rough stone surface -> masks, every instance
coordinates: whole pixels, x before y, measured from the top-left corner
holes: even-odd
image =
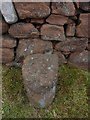
[[[4,21],[4,20],[0,15],[0,34],[3,34],[7,32],[9,28],[8,24]]]
[[[75,23],[71,23],[73,24],[68,24],[67,27],[66,32],[66,36],[71,37],[75,35]]]
[[[4,48],[0,48],[0,53],[3,55],[0,55],[0,63],[6,64],[7,63],[11,62],[14,58],[14,51],[12,49]]]
[[[41,29],[41,38],[44,40],[48,40],[55,41],[53,40],[60,41],[64,41],[65,40],[64,29],[62,26],[59,26],[46,24],[42,26]]]
[[[51,103],[53,98],[54,98],[55,93],[55,89],[57,80],[58,64],[58,56],[55,54],[37,54],[33,55],[27,56],[22,67],[22,73],[24,81],[24,84],[30,101],[31,101],[36,104],[40,103],[39,104],[39,107],[45,107]],[[44,102],[45,105],[43,106],[40,101]],[[34,96],[33,94],[34,91]]]
[[[77,67],[81,69],[88,70],[90,71],[90,52],[89,52],[85,50],[86,51],[80,52],[82,53],[77,52],[72,54],[71,55],[68,61],[70,61],[68,63],[70,66]]]
[[[88,18],[90,14],[80,14],[80,17],[81,23],[77,26],[76,31],[76,36],[79,37],[90,37],[88,29],[89,28],[88,25]]]
[[[59,65],[66,64],[67,62],[66,58],[65,57],[62,53],[58,51],[54,51],[54,54],[55,52],[58,56],[58,61]]]
[[[28,37],[32,38],[34,37],[34,38],[39,36],[39,31],[30,23],[25,23],[19,22],[21,23],[17,23],[10,26],[9,33],[10,35],[16,38],[30,38]]]
[[[75,14],[75,8],[73,2],[53,2],[52,5],[52,13],[59,14],[67,16],[74,16]]]
[[[67,17],[60,15],[51,14],[46,20],[46,22],[50,23],[48,24],[61,25],[65,25],[63,24],[67,23],[68,19]]]
[[[4,2],[6,1],[2,2],[2,6],[1,4],[0,7],[1,13],[2,13],[4,18],[6,22],[10,24],[13,23],[17,22],[18,18],[15,11],[13,4],[11,0],[8,0],[8,2]]]
[[[83,10],[90,12],[90,2],[79,2],[79,7]]]
[[[44,41],[40,39],[22,39],[21,41],[20,39],[19,45],[17,49],[17,53],[16,58],[18,61],[21,57],[25,57],[24,58],[29,55],[31,54],[42,53],[42,54],[48,52],[52,53],[51,52],[53,51],[52,44],[50,41]]]
[[[88,43],[88,39],[86,38],[81,38],[69,37],[71,38],[67,38],[67,40],[62,42],[60,42],[56,45],[55,49],[59,51],[68,52],[80,52],[86,49]]]
[[[13,38],[8,35],[2,35],[4,36],[0,37],[0,47],[7,48],[12,48],[16,47],[16,39]]]
[[[53,86],[51,89],[47,90],[43,93],[42,91],[42,93],[38,93],[37,95],[37,93],[32,91],[33,90],[28,89],[27,91],[27,95],[31,104],[35,107],[40,108],[45,108],[49,106],[52,102],[55,96],[56,88],[56,86]]]
[[[50,9],[48,5],[43,2],[42,3],[38,2],[37,3],[35,2],[28,2],[30,3],[24,2],[15,2],[14,5],[15,3],[15,7],[20,18],[20,19],[31,18],[38,18],[36,19],[40,18],[44,18],[47,17],[50,13]]]
[[[42,89],[48,90],[47,89],[52,87],[54,84],[55,86],[55,84],[57,80],[58,64],[58,58],[57,54],[33,54],[35,55],[30,55],[25,58],[24,63],[22,67],[22,72],[24,80],[25,85],[27,85],[27,88],[29,84],[29,88],[37,93],[41,92]]]

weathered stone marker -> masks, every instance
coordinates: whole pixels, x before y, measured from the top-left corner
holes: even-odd
[[[24,63],[22,67],[22,73],[24,81],[25,88],[27,92],[28,97],[32,105],[34,105],[36,107],[43,108],[49,106],[53,100],[55,96],[56,88],[57,77],[58,71],[58,58],[57,54],[36,54],[28,56],[27,56],[24,61]]]
[[[13,0],[8,0],[8,2],[7,2],[4,0],[5,1],[0,1],[0,9],[3,16],[6,22],[10,24],[17,22],[18,18],[15,11],[12,1]]]

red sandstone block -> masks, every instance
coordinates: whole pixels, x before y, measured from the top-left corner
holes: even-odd
[[[81,23],[77,26],[76,31],[76,36],[79,37],[89,37],[90,36],[89,33],[89,29],[88,24],[89,26],[88,22],[89,16],[90,14],[88,13],[84,13],[86,14],[80,14],[80,19]]]
[[[74,16],[75,14],[75,8],[73,2],[55,2],[53,3],[52,4],[52,13],[59,14],[67,16]]]
[[[19,16],[20,19],[32,18],[36,18],[36,19],[40,18],[44,18],[48,16],[50,13],[50,9],[48,5],[48,3],[41,2],[43,3],[39,2],[28,2],[30,3],[26,2],[15,2],[14,5],[15,3],[15,7]]]
[[[39,31],[30,23],[26,23],[18,22],[20,23],[13,24],[11,25],[9,30],[9,34],[15,38],[30,38],[28,37],[33,38],[40,36],[39,35]]]
[[[64,32],[64,30],[63,26],[59,26],[46,24],[42,26],[41,29],[41,38],[44,40],[48,40],[55,41],[53,40],[58,41],[62,41],[66,40]]]
[[[0,53],[3,55],[0,55],[0,63],[4,63],[5,64],[10,62],[13,61],[14,57],[14,51],[12,49],[4,48],[0,48]]]

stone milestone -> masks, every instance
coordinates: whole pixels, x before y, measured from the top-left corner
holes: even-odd
[[[24,61],[22,68],[22,73],[24,81],[24,83],[28,96],[29,100],[34,104],[34,102],[36,106],[36,103],[38,107],[45,107],[49,105],[52,101],[55,95],[55,91],[57,79],[58,75],[57,76],[58,70],[58,58],[57,54],[34,54],[36,55],[31,55],[27,56],[25,60]],[[41,101],[43,102],[40,102]]]

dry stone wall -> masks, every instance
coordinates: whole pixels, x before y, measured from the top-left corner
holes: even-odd
[[[9,64],[11,65],[12,62],[20,63],[18,64],[22,66],[23,60],[27,55],[32,54],[51,52],[52,53],[56,52],[59,58],[60,58],[59,63],[60,65],[64,63],[68,63],[71,62],[73,67],[73,57],[72,59],[73,54],[77,52],[78,52],[78,54],[84,51],[89,52],[90,50],[90,40],[87,40],[90,38],[89,29],[89,22],[90,10],[89,3],[82,3],[84,2],[76,3],[70,2],[64,3],[66,2],[43,3],[37,3],[33,2],[29,3],[21,2],[15,2],[14,4],[16,12],[18,17],[18,21],[15,23],[11,24],[7,24],[1,14],[0,21],[0,30],[0,34],[3,34],[1,39],[0,42],[2,44],[0,48],[2,51],[2,63]],[[86,64],[88,58],[83,57],[80,61],[78,57],[78,59],[82,64]],[[86,69],[89,68],[85,65],[82,69]],[[8,58],[7,56],[7,51],[8,49],[9,54]],[[78,65],[79,68],[82,68],[82,65]],[[75,66],[77,66],[77,61],[74,65]],[[70,61],[68,60],[71,59]],[[82,60],[85,59],[84,61]]]
[[[52,101],[55,95],[56,85],[58,74],[57,76],[58,70],[58,66],[63,64],[67,64],[72,67],[77,67],[85,70],[89,70],[90,72],[90,43],[89,24],[90,8],[90,4],[81,2],[80,3],[66,2],[56,2],[52,3],[52,2],[48,3],[42,2],[44,3],[39,3],[31,2],[33,3],[17,2],[13,2],[18,18],[17,22],[11,23],[10,24],[6,23],[1,13],[0,14],[0,36],[2,33],[2,37],[0,37],[0,50],[2,53],[2,57],[0,57],[0,62],[9,66],[17,66],[22,68],[22,72],[24,80],[24,84],[27,92],[28,97],[32,104],[33,104],[38,107],[44,107],[49,105]]]

